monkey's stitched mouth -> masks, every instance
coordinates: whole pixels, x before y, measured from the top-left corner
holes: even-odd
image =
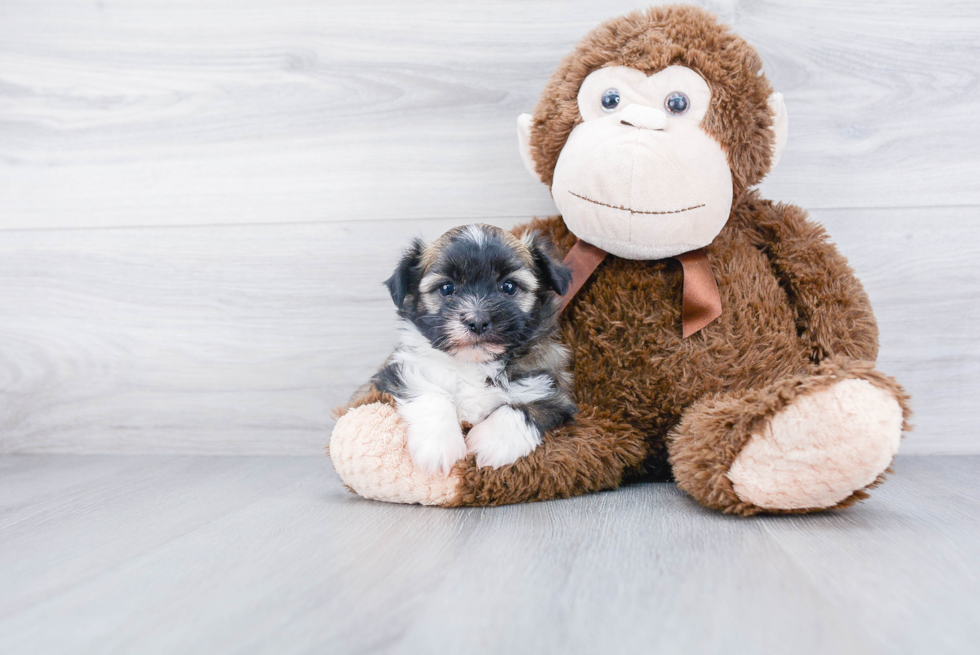
[[[645,211],[637,210],[623,206],[617,206],[597,201],[571,191],[569,191],[570,194],[591,203],[619,210],[627,211],[634,214],[655,215],[675,214],[684,212],[703,207],[706,205],[701,204],[682,209],[663,211]]]

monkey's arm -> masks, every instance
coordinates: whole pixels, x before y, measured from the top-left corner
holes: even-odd
[[[607,408],[582,406],[573,422],[567,423],[545,433],[541,444],[526,456],[502,468],[480,467],[471,459],[457,464],[454,473],[456,478],[451,499],[440,504],[451,506],[480,505],[498,505],[563,498],[619,487],[627,472],[639,470],[648,453],[644,434]]]
[[[778,277],[796,311],[796,320],[800,338],[806,343],[812,360],[817,363],[831,357],[842,357],[858,360],[875,361],[878,349],[878,329],[867,295],[847,261],[830,241],[823,227],[809,220],[803,209],[792,205],[778,204],[751,197],[738,208],[733,217],[747,230],[756,245],[767,254]]]
[[[346,486],[363,497],[393,502],[449,506],[476,505],[496,505],[561,498],[618,487],[627,472],[639,470],[649,453],[644,434],[605,408],[581,407],[577,419],[545,434],[542,443],[528,455],[498,469],[477,466],[475,454],[456,464],[449,475],[428,475],[415,465],[409,453],[407,424],[389,404],[377,402],[352,409],[339,419],[332,435],[329,450],[335,468]]]
[[[391,357],[389,356],[377,373],[370,379],[355,390],[347,404],[332,410],[333,418],[338,419],[354,408],[375,403],[383,403],[395,407],[396,401],[390,390],[382,381],[391,379],[394,372],[391,362]]]

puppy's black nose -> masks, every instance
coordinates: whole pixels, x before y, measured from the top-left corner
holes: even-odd
[[[483,314],[480,314],[463,319],[470,332],[481,335],[489,329],[491,322],[489,317]]]

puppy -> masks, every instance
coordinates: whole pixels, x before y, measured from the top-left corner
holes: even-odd
[[[540,444],[542,433],[569,420],[577,410],[570,395],[569,354],[556,337],[560,297],[571,283],[571,271],[551,257],[548,239],[532,232],[521,238],[489,225],[470,225],[452,229],[430,245],[415,239],[386,283],[401,320],[396,350],[368,386],[392,396],[407,426],[408,447],[414,463],[424,472],[448,474],[455,462],[475,452],[477,465],[498,468],[530,453]],[[464,439],[461,423],[473,425]]]

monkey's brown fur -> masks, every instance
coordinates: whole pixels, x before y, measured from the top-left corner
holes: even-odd
[[[802,209],[774,204],[750,193],[735,206],[728,224],[707,250],[725,308],[721,317],[689,339],[681,338],[681,266],[675,259],[644,262],[608,257],[565,311],[562,336],[573,352],[576,401],[580,408],[577,423],[549,434],[540,448],[511,466],[496,471],[461,462],[465,490],[459,498],[459,505],[499,504],[562,497],[613,488],[632,476],[675,477],[680,487],[708,507],[745,515],[766,511],[739,500],[725,474],[753,432],[798,395],[856,376],[895,394],[908,416],[905,394],[895,382],[874,370],[878,335],[867,297],[844,258],[828,243],[824,229],[807,221]],[[576,240],[558,217],[534,222],[524,228],[548,232],[564,252]],[[837,506],[846,506],[866,496],[860,490]]]
[[[560,65],[535,108],[530,146],[538,174],[550,186],[555,163],[572,128],[581,121],[576,100],[580,83],[590,72],[607,65],[626,65],[650,74],[676,63],[696,70],[709,84],[713,97],[702,127],[725,147],[733,177],[734,199],[729,221],[707,250],[722,299],[723,315],[687,340],[681,337],[682,270],[678,260],[637,261],[608,256],[561,317],[563,337],[573,354],[577,421],[546,434],[543,444],[527,457],[500,469],[476,468],[472,457],[455,465],[463,481],[455,505],[490,505],[549,499],[614,488],[633,476],[673,479],[703,505],[743,516],[766,511],[738,498],[726,473],[752,434],[795,398],[847,378],[861,378],[895,396],[908,419],[907,397],[896,382],[874,370],[878,333],[868,298],[846,261],[799,207],[769,202],[750,189],[770,170],[773,119],[766,102],[772,91],[755,50],[701,9],[675,6],[634,13],[603,24],[584,39]],[[576,240],[559,217],[534,221],[515,230],[537,229],[548,234],[564,255]],[[867,495],[859,489],[835,507],[848,506]]]

